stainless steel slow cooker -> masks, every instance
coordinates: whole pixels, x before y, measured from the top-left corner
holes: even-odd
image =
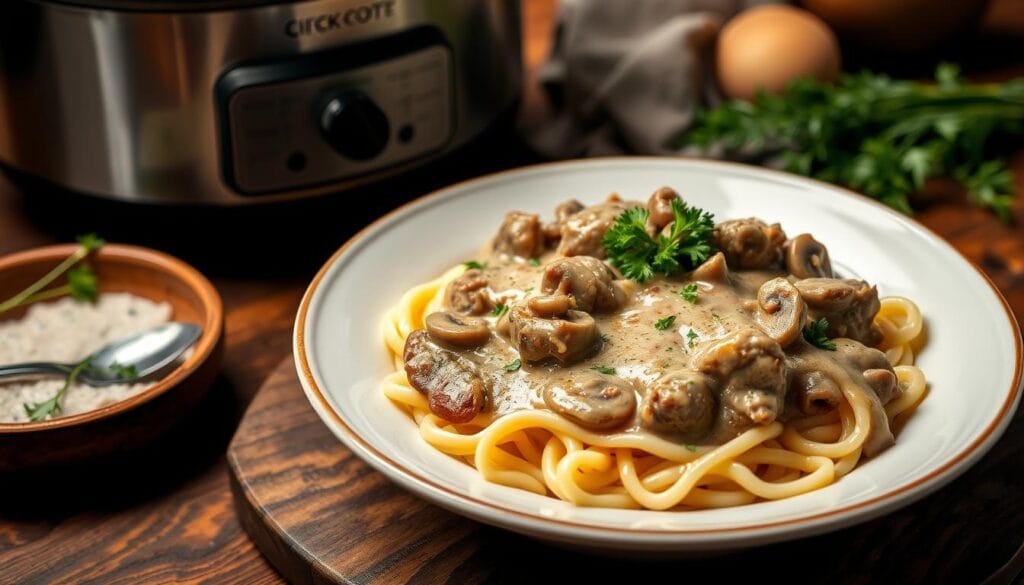
[[[0,10],[0,163],[16,175],[38,178],[75,192],[132,201],[230,204],[294,198],[342,190],[395,175],[445,155],[474,138],[516,103],[520,89],[520,17],[518,0],[176,0],[3,0]]]

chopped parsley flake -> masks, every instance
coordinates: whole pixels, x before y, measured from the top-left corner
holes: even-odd
[[[530,258],[528,263],[532,266],[539,266],[541,261],[537,258]]]
[[[522,364],[521,359],[518,358],[506,365],[502,366],[502,369],[507,372],[513,372],[519,370]]]
[[[498,303],[492,310],[492,315],[499,317],[503,315],[508,312],[509,308],[505,303]]]
[[[616,373],[615,368],[608,367],[604,366],[593,366],[591,369],[607,375],[615,375]]]
[[[487,262],[481,263],[475,260],[465,261],[464,264],[468,269],[477,269],[481,270],[487,267]]]
[[[674,323],[676,319],[676,315],[673,315],[660,319],[655,323],[655,328],[660,331],[664,331],[671,327]]]
[[[683,288],[678,294],[681,297],[692,304],[696,304],[698,300],[698,287],[696,283],[690,283]]]
[[[696,452],[698,448],[694,445],[690,444],[686,444],[684,445],[686,449],[692,452]]]
[[[699,336],[695,331],[691,329],[686,336],[688,341],[687,344],[690,348],[694,347],[695,343]]]

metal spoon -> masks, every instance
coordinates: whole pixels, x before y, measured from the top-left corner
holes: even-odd
[[[132,382],[158,371],[172,362],[198,339],[203,329],[195,324],[173,322],[136,334],[119,339],[93,353],[89,366],[79,372],[77,380],[95,386]],[[51,362],[35,362],[0,366],[0,378],[32,374],[51,374],[67,376],[76,365]]]

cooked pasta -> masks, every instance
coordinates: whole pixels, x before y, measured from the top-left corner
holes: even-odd
[[[520,255],[503,244],[517,239],[500,232],[488,250],[487,264],[453,267],[438,278],[408,290],[384,318],[384,340],[396,367],[382,382],[383,393],[414,420],[424,441],[473,467],[488,481],[587,506],[664,510],[726,507],[795,496],[827,486],[853,470],[865,456],[879,453],[892,442],[891,429],[921,402],[926,392],[925,376],[913,363],[924,330],[921,313],[913,302],[903,297],[874,298],[875,311],[859,329],[848,322],[844,333],[866,339],[885,355],[850,338],[832,339],[834,351],[808,342],[810,319],[828,311],[814,301],[818,285],[839,287],[825,276],[775,283],[785,261],[807,255],[807,248],[776,236],[778,252],[767,264],[728,276],[719,273],[728,266],[745,264],[744,257],[731,257],[727,229],[715,229],[714,244],[721,251],[687,275],[649,281],[646,288],[613,275],[620,305],[598,321],[599,330],[613,332],[571,362],[558,359],[557,352],[571,354],[573,339],[563,336],[546,358],[536,359],[537,342],[525,338],[524,327],[508,321],[538,317],[527,310],[531,299],[545,311],[557,292],[570,298],[571,312],[591,310],[594,317],[558,315],[572,323],[587,322],[602,313],[591,283],[572,281],[563,265],[561,286],[550,286],[553,264],[588,254],[567,255],[563,248],[574,233],[565,227],[594,209],[575,205],[572,213],[560,217],[559,249],[551,253],[540,245]],[[757,291],[760,297],[792,289],[799,292],[797,334],[782,332],[747,295]],[[739,389],[736,370],[725,373],[722,364],[771,346],[758,355],[767,378],[774,380],[780,367],[790,397],[772,400],[757,372]],[[712,420],[697,430],[685,415],[693,410],[694,398],[680,414],[678,389],[706,383],[713,397]],[[592,377],[604,395],[579,411],[559,410],[591,397],[585,389],[565,394],[563,388]],[[471,307],[458,285],[468,278],[484,278],[488,283],[475,282],[483,307]],[[490,393],[475,402],[456,393],[468,379]],[[661,310],[667,301],[677,311],[652,325],[646,310]],[[410,338],[431,333],[443,342],[418,348]],[[826,297],[851,289],[850,295],[866,294],[861,286],[852,284],[824,291]],[[486,324],[485,341],[464,341],[476,335],[467,325]],[[426,392],[410,380],[409,367],[416,377],[428,372]],[[651,374],[653,348],[668,362]],[[452,320],[436,326],[429,326],[428,315],[448,315]],[[618,337],[641,348],[610,349]],[[406,356],[426,356],[426,365],[407,363]],[[588,277],[603,270],[593,263],[582,268]],[[699,302],[686,301],[686,291],[698,290]],[[677,383],[681,370],[699,379]],[[690,332],[671,328],[686,319]],[[625,334],[632,327],[642,331],[634,340]],[[559,391],[577,402],[550,398]],[[517,229],[514,217],[501,230]],[[835,400],[821,399],[834,386]],[[605,366],[618,356],[616,368]],[[757,229],[779,229],[759,223]],[[460,406],[480,403],[467,411]],[[561,334],[548,332],[548,341]]]

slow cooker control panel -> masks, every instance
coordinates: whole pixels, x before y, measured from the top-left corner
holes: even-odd
[[[393,56],[377,47],[357,46],[333,50],[328,54],[298,56],[284,61],[242,65],[223,75],[218,85],[225,178],[239,193],[266,194],[336,182],[379,171],[442,149],[453,134],[452,56],[446,44],[429,42],[411,51],[405,39],[403,53]]]

